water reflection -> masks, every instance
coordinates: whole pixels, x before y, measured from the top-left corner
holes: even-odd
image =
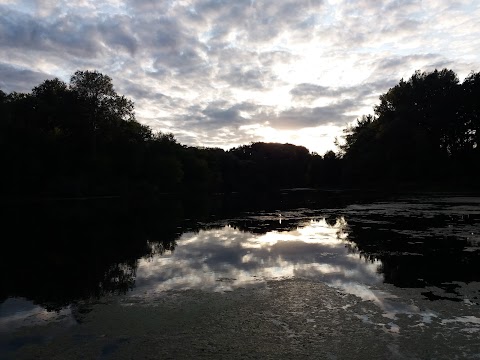
[[[348,216],[351,231],[349,239],[363,255],[371,259],[383,262],[380,271],[385,275],[385,281],[400,287],[417,287],[436,286],[463,299],[462,295],[454,289],[459,287],[453,282],[480,282],[480,248],[479,244],[480,228],[480,197],[458,197],[454,196],[420,197],[414,198],[406,198],[393,202],[383,202],[368,204],[349,205],[345,210]]]
[[[58,322],[62,321],[68,324],[72,324],[76,322],[73,318],[71,308],[67,307],[56,312],[47,311],[46,309],[27,300],[22,298],[11,298],[0,304],[0,333],[7,331],[11,331],[22,326],[41,325],[55,321]]]
[[[230,203],[219,203],[214,206],[201,199],[200,206],[190,203],[183,205],[176,200],[166,201],[156,208],[147,208],[143,211],[124,209],[120,206],[100,204],[50,205],[38,208],[30,206],[20,210],[9,210],[2,225],[4,235],[0,257],[0,304],[12,298],[22,298],[49,310],[61,310],[82,299],[97,298],[111,293],[140,295],[167,290],[191,288],[218,291],[262,284],[267,280],[297,277],[323,281],[380,304],[386,296],[372,290],[370,286],[384,282],[400,287],[420,287],[426,299],[480,303],[480,290],[469,285],[472,290],[467,290],[465,283],[480,283],[480,197],[444,197],[404,198],[396,201],[359,203],[339,207],[310,208],[286,205],[283,197],[265,210],[238,208]]]
[[[171,206],[164,215],[161,210],[154,213],[166,219],[158,229],[159,221],[152,222],[147,216],[126,211],[116,204],[74,202],[70,204],[31,204],[20,209],[9,209],[8,216],[1,217],[3,234],[0,256],[0,303],[11,298],[21,298],[29,300],[45,309],[58,311],[79,300],[100,297],[107,294],[124,294],[134,287],[136,275],[137,259],[150,254],[154,254],[173,249],[178,232],[179,218]]]
[[[341,286],[355,283],[372,284],[381,282],[383,278],[378,271],[380,261],[363,258],[346,242],[348,225],[343,217],[338,217],[334,224],[328,224],[325,218],[301,222],[295,229],[287,231],[269,231],[263,234],[257,234],[240,230],[234,226],[226,225],[222,227],[183,234],[177,242],[177,247],[174,252],[141,259],[138,264],[134,295],[169,290],[197,289],[219,291],[231,290],[235,288],[249,286],[271,279],[282,279],[296,277],[314,279]]]

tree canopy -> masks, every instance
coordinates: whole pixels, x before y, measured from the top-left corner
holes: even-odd
[[[0,141],[3,169],[6,175],[2,179],[2,190],[9,196],[77,196],[135,194],[152,195],[167,192],[191,191],[214,192],[268,190],[289,187],[303,187],[323,183],[320,169],[324,159],[316,154],[315,162],[306,148],[288,144],[256,143],[229,150],[189,147],[179,144],[172,134],[155,133],[148,127],[136,121],[133,102],[116,92],[111,78],[96,71],[76,71],[67,84],[57,78],[45,81],[32,89],[31,93],[0,93],[1,128]]]
[[[45,81],[32,89],[30,93],[6,93],[0,90],[0,142],[2,173],[0,187],[4,196],[21,197],[116,195],[141,195],[151,197],[161,193],[190,191],[201,192],[261,191],[288,188],[333,186],[370,185],[464,181],[476,183],[479,178],[480,142],[480,74],[472,72],[462,83],[451,69],[428,72],[416,71],[408,81],[402,80],[381,96],[373,114],[363,116],[345,130],[344,141],[338,153],[330,151],[323,156],[309,152],[306,148],[289,144],[253,143],[225,151],[221,149],[192,147],[179,144],[172,134],[157,133],[136,121],[133,102],[116,92],[111,78],[96,71],[76,71],[67,84],[57,78]]]
[[[440,181],[455,177],[478,176],[477,166],[479,158],[479,126],[478,109],[480,98],[480,75],[472,72],[461,84],[453,70],[444,69],[430,72],[415,72],[408,81],[403,80],[380,97],[380,104],[374,107],[374,115],[366,115],[359,119],[355,125],[347,128],[344,135],[345,143],[341,146],[344,162],[344,178],[349,181],[365,182],[385,180],[394,181],[424,181],[429,180]]]

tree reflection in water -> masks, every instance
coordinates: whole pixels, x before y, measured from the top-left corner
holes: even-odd
[[[108,294],[138,294],[175,289],[199,288],[210,290],[225,290],[258,284],[265,280],[298,277],[312,279],[343,287],[358,284],[376,284],[383,281],[399,286],[438,286],[458,296],[454,282],[480,281],[480,267],[478,241],[480,213],[476,202],[468,208],[461,200],[440,203],[427,199],[419,205],[418,201],[373,203],[336,208],[330,206],[329,210],[292,207],[277,207],[279,202],[263,211],[256,208],[246,213],[246,208],[223,204],[215,206],[202,200],[197,206],[170,200],[154,208],[132,209],[116,203],[50,204],[46,206],[31,206],[11,211],[3,217],[4,240],[2,245],[0,301],[15,297],[27,298],[49,310],[58,310],[81,299],[95,298]]]
[[[49,310],[58,310],[78,300],[102,296],[109,293],[124,294],[134,287],[138,259],[149,254],[162,253],[168,249],[174,249],[177,228],[171,216],[165,219],[169,224],[162,227],[161,233],[147,221],[140,219],[124,209],[118,209],[116,204],[88,203],[33,205],[12,212],[3,218],[3,232],[10,235],[4,237],[1,254],[1,274],[0,301],[13,297],[27,298]],[[173,225],[175,232],[169,232]]]

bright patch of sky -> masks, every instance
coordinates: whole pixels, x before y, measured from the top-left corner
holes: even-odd
[[[135,101],[139,121],[158,131],[173,132],[179,141],[188,145],[230,147],[255,141],[286,142],[304,146],[321,154],[334,147],[334,138],[342,135],[342,129],[361,115],[371,112],[379,97],[402,78],[408,78],[417,70],[428,71],[445,67],[456,71],[461,81],[471,71],[480,71],[480,2],[473,0],[388,0],[384,1],[362,0],[177,0],[163,1],[145,0],[69,1],[39,0],[0,0],[0,88],[4,91],[29,91],[44,80],[57,77],[67,82],[75,70],[96,69],[112,77],[117,91]]]

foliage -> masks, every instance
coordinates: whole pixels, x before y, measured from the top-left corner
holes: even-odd
[[[324,179],[319,172],[324,159],[316,154],[315,163],[306,148],[287,144],[256,143],[229,150],[189,147],[179,144],[172,134],[153,133],[151,129],[135,120],[134,105],[132,101],[116,93],[111,78],[96,71],[76,71],[68,85],[57,78],[45,81],[26,94],[0,92],[1,127],[0,144],[2,152],[4,176],[1,181],[4,195],[20,197],[116,195],[147,196],[169,192],[189,191],[212,192],[222,192],[276,189],[290,187],[302,187],[322,184]],[[314,178],[310,176],[310,171],[317,171]]]
[[[374,115],[363,116],[355,125],[345,130],[345,143],[342,147],[344,163],[344,180],[348,182],[378,182],[382,181],[397,182],[444,181],[454,178],[465,178],[478,175],[477,167],[473,165],[479,161],[478,139],[478,129],[479,125],[478,110],[480,98],[480,75],[472,72],[461,85],[453,70],[444,69],[426,73],[418,71],[407,81],[402,80],[394,87],[380,97],[380,104],[374,108]]]
[[[76,71],[68,85],[58,79],[47,80],[32,89],[31,93],[6,93],[0,90],[0,146],[3,175],[0,184],[4,197],[24,197],[122,195],[144,198],[154,198],[161,193],[182,192],[209,192],[264,191],[287,188],[400,183],[443,182],[466,179],[475,182],[480,174],[478,169],[480,132],[480,74],[472,72],[461,84],[453,71],[445,69],[427,73],[417,72],[407,81],[402,81],[380,97],[380,103],[374,109],[374,114],[361,117],[356,124],[346,129],[340,154],[329,151],[323,156],[309,152],[306,148],[289,144],[253,143],[228,150],[190,147],[179,144],[172,134],[156,133],[135,120],[134,105],[132,101],[116,93],[111,78],[96,71]]]

